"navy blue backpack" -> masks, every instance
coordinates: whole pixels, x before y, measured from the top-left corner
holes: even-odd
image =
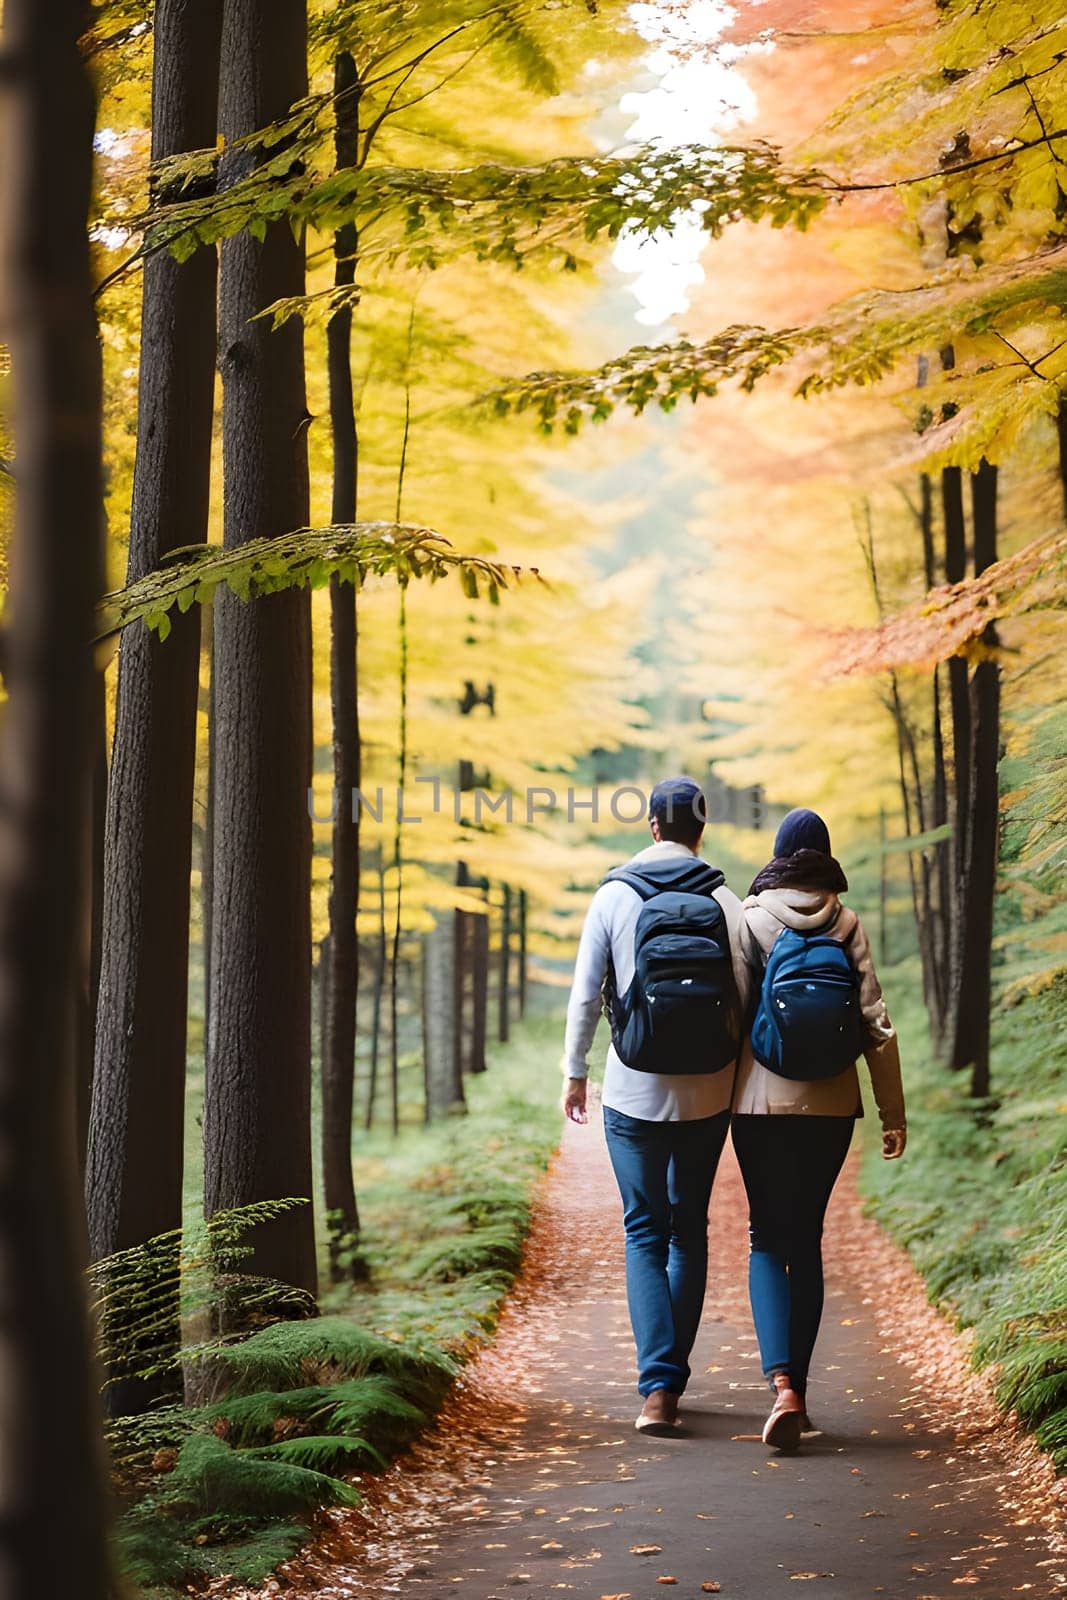
[[[721,873],[698,861],[685,863],[672,876],[662,871],[645,873],[631,868],[616,868],[606,879],[625,881],[644,901],[635,927],[634,978],[623,995],[619,995],[610,963],[605,988],[605,1008],[611,1027],[613,1045],[622,1063],[636,1070],[663,1074],[702,1075],[723,1069],[739,1055],[742,1026],[724,913],[713,893],[725,881]]]
[[[755,1058],[778,1075],[800,1081],[830,1079],[851,1066],[863,1052],[866,1037],[860,1008],[858,978],[842,943],[828,934],[804,934],[786,927],[777,937],[767,960],[758,1007],[750,1035]]]

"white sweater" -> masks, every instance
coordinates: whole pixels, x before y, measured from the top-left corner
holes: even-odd
[[[619,993],[624,993],[634,974],[634,932],[643,900],[628,884],[616,880],[600,885],[590,905],[581,936],[567,1014],[563,1069],[566,1077],[583,1078],[588,1074],[587,1058],[602,1010],[602,991],[610,953]],[[682,1075],[655,1074],[626,1067],[609,1043],[603,1087],[603,1105],[633,1117],[649,1121],[695,1120],[727,1110],[731,1102],[736,1062],[717,1072]],[[749,938],[740,901],[727,887],[721,887],[713,893],[725,916],[735,977],[743,1007],[747,1007],[752,970],[746,957]],[[635,855],[629,864],[638,867],[645,861],[692,857],[697,853],[679,842],[665,841],[653,844]]]

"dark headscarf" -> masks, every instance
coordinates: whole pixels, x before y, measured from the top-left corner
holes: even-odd
[[[837,893],[847,892],[848,885],[845,873],[831,852],[830,836],[826,823],[817,813],[806,808],[795,808],[783,819],[775,839],[773,859],[759,872],[751,884],[749,892],[754,895],[766,889],[792,888]]]

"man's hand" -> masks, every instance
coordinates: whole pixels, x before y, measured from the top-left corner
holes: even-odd
[[[884,1130],[882,1137],[882,1154],[884,1159],[889,1160],[898,1159],[904,1152],[907,1140],[906,1128]]]
[[[579,1124],[587,1124],[588,1118],[586,1107],[587,1099],[587,1080],[583,1078],[567,1078],[562,1101],[564,1111],[568,1119]]]

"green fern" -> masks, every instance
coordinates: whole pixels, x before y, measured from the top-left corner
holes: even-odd
[[[187,1440],[167,1484],[166,1499],[175,1506],[204,1515],[267,1518],[311,1512],[323,1505],[359,1503],[356,1491],[335,1477],[282,1461],[261,1460],[251,1453],[235,1451],[214,1435],[194,1435]]]
[[[318,1473],[333,1476],[362,1467],[384,1468],[388,1464],[387,1457],[365,1438],[340,1434],[316,1436],[296,1436],[245,1452],[245,1459],[283,1462]]]
[[[224,1424],[226,1441],[235,1445],[273,1443],[277,1423],[282,1419],[292,1419],[301,1424],[313,1426],[321,1433],[367,1437],[379,1448],[392,1442],[405,1443],[426,1421],[426,1413],[398,1391],[392,1379],[373,1374],[357,1379],[284,1391],[262,1391],[242,1396],[233,1396],[205,1408],[198,1414],[200,1421],[213,1429]]]
[[[431,1345],[398,1344],[370,1333],[344,1317],[334,1316],[297,1323],[278,1323],[237,1344],[216,1352],[234,1393],[247,1395],[264,1390],[277,1391],[308,1386],[308,1379],[326,1380],[380,1373],[404,1381],[405,1388],[441,1393],[457,1372],[456,1364],[445,1353]]]

